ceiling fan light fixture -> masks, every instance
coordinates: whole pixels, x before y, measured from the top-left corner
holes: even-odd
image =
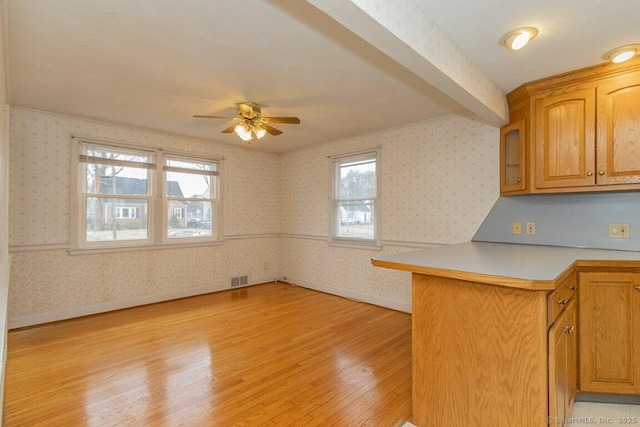
[[[605,53],[602,58],[608,61],[615,63],[619,63],[624,62],[639,54],[640,52],[640,44],[630,44],[615,48]]]
[[[250,141],[254,138],[253,137],[251,133],[251,130],[247,125],[243,123],[240,123],[235,126],[234,131],[243,141]]]
[[[506,47],[509,51],[514,52],[521,50],[525,46],[533,39],[537,36],[538,32],[537,28],[533,27],[523,27],[508,32],[503,35],[499,40],[499,44],[504,47]]]
[[[253,129],[253,131],[257,139],[259,139],[263,138],[266,134],[267,133],[265,129],[259,126],[254,126]]]

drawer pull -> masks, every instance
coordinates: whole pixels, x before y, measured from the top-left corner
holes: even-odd
[[[559,303],[558,304],[565,306],[567,305],[569,301],[567,300],[561,300],[557,302]]]

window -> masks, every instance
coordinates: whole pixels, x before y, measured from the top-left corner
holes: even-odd
[[[99,248],[211,241],[217,239],[216,227],[217,221],[219,177],[218,162],[214,160],[203,160],[166,153],[156,150],[118,146],[78,139],[74,147],[77,151],[76,197],[77,207],[72,214],[74,245],[79,248]]]
[[[198,160],[168,155],[164,157],[165,194],[168,207],[173,213],[167,225],[166,234],[170,240],[182,237],[211,237],[213,233],[213,219],[216,213],[218,166],[216,162]]]
[[[116,219],[135,218],[137,217],[137,208],[133,207],[134,208],[116,207]]]
[[[377,168],[379,161],[379,150],[344,156],[331,157],[333,167],[332,196],[332,236],[334,240],[347,240],[373,243],[377,240],[378,194],[379,186]]]

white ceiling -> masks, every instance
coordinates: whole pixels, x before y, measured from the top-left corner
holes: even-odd
[[[235,103],[248,100],[261,104],[265,116],[298,116],[303,123],[274,125],[285,133],[279,137],[267,136],[249,147],[272,152],[282,152],[415,122],[467,109],[403,66],[391,59],[308,2],[283,0],[3,0],[8,71],[8,93],[10,105],[135,126],[245,146],[235,135],[219,133],[233,122],[192,118],[192,114],[235,115]],[[620,45],[639,42],[640,1],[636,0],[575,0],[526,2],[518,0],[413,0],[476,65],[506,93],[524,82],[602,62],[600,56],[607,50]],[[540,35],[526,50],[512,55],[496,43],[505,31],[526,25],[539,27]]]

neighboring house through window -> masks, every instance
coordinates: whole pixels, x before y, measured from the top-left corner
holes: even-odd
[[[364,243],[376,243],[378,230],[377,220],[379,211],[379,200],[378,196],[379,186],[379,148],[351,154],[330,157],[332,168],[332,239],[336,241],[350,241]]]

